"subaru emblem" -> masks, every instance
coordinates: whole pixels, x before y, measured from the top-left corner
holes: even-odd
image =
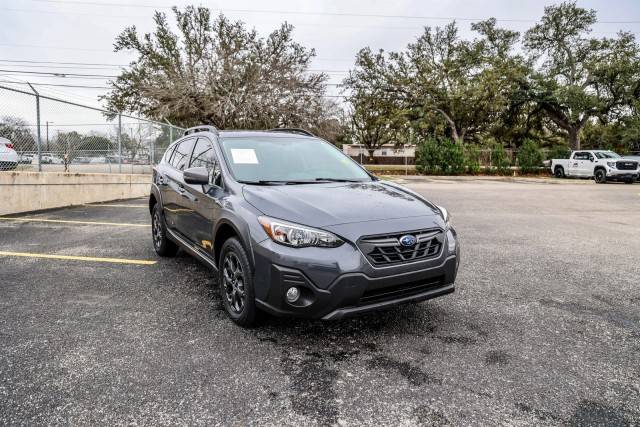
[[[401,237],[400,236],[399,242],[402,246],[406,247],[410,247],[414,246],[417,242],[417,240],[415,236],[409,235],[405,235]]]

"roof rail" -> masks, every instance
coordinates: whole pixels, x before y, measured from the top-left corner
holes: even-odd
[[[276,132],[289,133],[298,134],[306,136],[315,137],[315,135],[309,131],[304,129],[298,128],[273,128],[275,129],[270,129],[269,132]]]
[[[194,133],[199,132],[211,132],[215,134],[219,134],[219,130],[214,126],[206,125],[201,125],[193,127],[184,130],[183,136]]]

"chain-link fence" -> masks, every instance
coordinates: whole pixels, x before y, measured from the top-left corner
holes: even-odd
[[[40,94],[34,88],[26,89],[0,85],[0,136],[17,152],[17,165],[7,153],[0,154],[0,161],[5,168],[38,171],[60,171],[98,173],[150,173],[153,164],[159,160],[169,144],[182,135],[183,129],[167,123],[161,123],[127,115],[115,113]]]

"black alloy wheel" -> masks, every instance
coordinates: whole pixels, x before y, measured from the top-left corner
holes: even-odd
[[[226,240],[221,249],[219,267],[219,278],[220,294],[224,308],[231,319],[237,324],[244,327],[248,327],[254,324],[256,312],[253,282],[253,275],[246,251],[237,238],[233,237]]]

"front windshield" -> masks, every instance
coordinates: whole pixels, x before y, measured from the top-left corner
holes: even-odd
[[[596,157],[599,159],[605,159],[609,158],[610,159],[615,158],[619,158],[622,157],[617,154],[617,153],[610,151],[605,151],[603,152],[595,152]]]
[[[371,181],[371,177],[351,159],[329,144],[315,139],[295,137],[273,137],[257,136],[255,137],[233,137],[223,138],[221,142],[225,157],[234,177],[238,181],[248,183],[293,183],[335,181]]]

